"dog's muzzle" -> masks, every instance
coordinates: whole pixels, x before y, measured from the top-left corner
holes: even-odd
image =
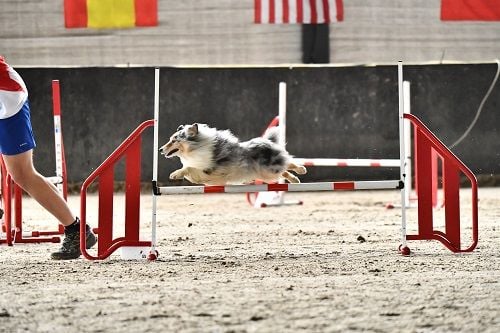
[[[168,152],[163,151],[165,150],[160,149],[160,153],[166,157],[166,158],[173,157],[171,156],[180,150],[178,149],[174,149]]]

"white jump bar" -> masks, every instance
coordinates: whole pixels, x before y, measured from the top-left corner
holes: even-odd
[[[168,186],[158,187],[154,194],[160,195],[163,194],[167,195],[176,194],[197,194],[220,193],[241,193],[258,192],[273,191],[296,192],[327,191],[369,190],[392,189],[400,189],[403,183],[399,180],[387,180],[385,181],[357,181],[335,182],[302,183],[294,184],[270,184],[248,185],[205,186]]]
[[[297,164],[307,166],[333,166],[356,167],[400,167],[400,159],[348,159],[326,158],[294,158],[293,161]]]

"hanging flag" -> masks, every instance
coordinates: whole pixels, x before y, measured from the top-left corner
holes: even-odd
[[[65,28],[125,28],[139,26],[158,26],[157,11],[157,0],[64,0]]]
[[[496,21],[500,20],[500,0],[441,0],[441,20],[461,21]]]
[[[316,24],[333,23],[331,22],[343,21],[343,4],[342,0],[254,0],[254,23],[265,23],[278,24],[283,23]]]

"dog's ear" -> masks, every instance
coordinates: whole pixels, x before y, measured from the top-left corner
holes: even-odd
[[[177,131],[179,131],[183,129],[184,127],[184,125],[180,125],[177,129]]]
[[[197,123],[194,123],[187,129],[187,133],[188,137],[193,137],[197,135],[198,133],[198,125]]]

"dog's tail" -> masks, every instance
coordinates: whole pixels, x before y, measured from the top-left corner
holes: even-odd
[[[263,135],[263,138],[267,139],[274,143],[279,143],[279,127],[275,126],[268,128]]]

